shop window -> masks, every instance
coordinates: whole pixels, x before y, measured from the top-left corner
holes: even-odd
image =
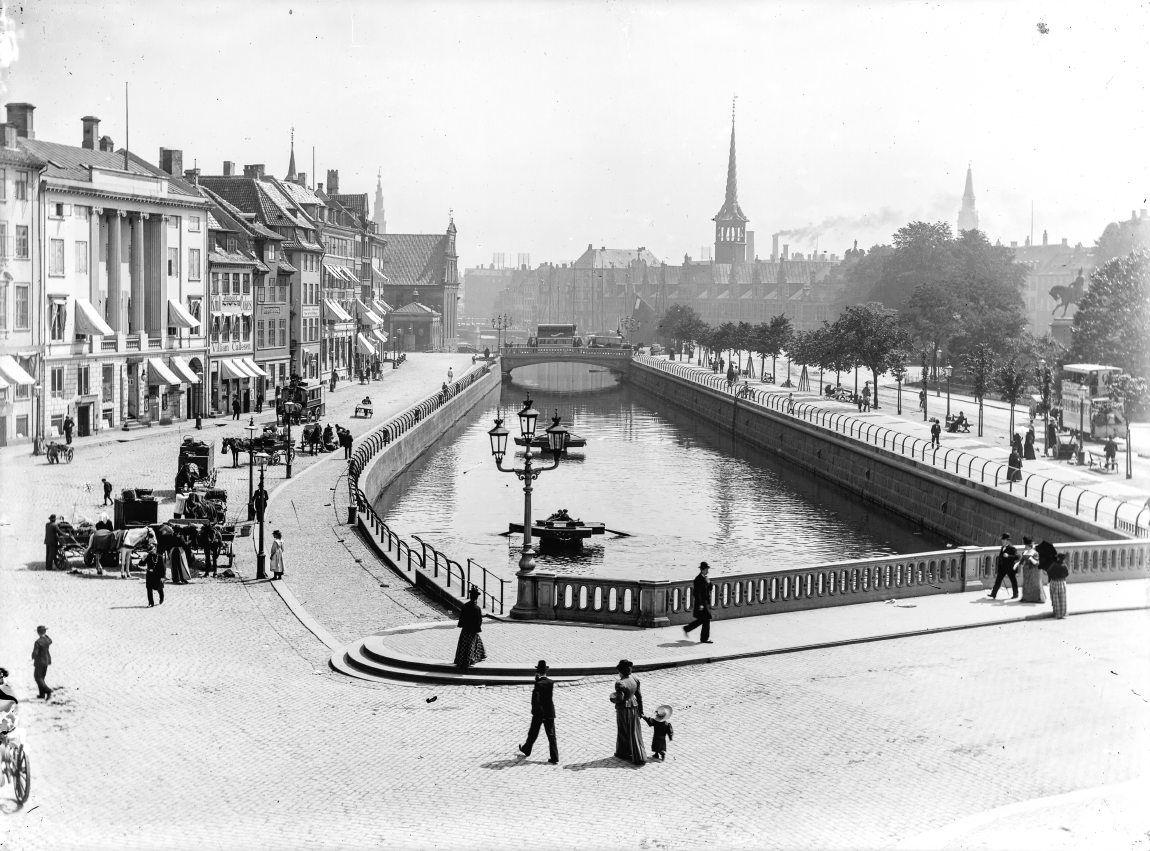
[[[16,438],[29,438],[29,421],[30,419],[28,415],[20,415],[15,418],[15,422]]]

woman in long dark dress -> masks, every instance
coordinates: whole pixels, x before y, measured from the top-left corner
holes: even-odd
[[[1033,428],[1030,428],[1027,432],[1024,447],[1024,456],[1026,460],[1036,460],[1035,448],[1035,433]]]
[[[481,636],[482,622],[482,611],[476,601],[480,594],[479,589],[472,585],[468,593],[469,601],[462,606],[458,622],[461,631],[458,640],[454,662],[455,666],[464,670],[486,658],[485,649]]]
[[[639,680],[632,675],[633,663],[623,658],[617,666],[620,676],[614,687],[614,692],[610,699],[615,703],[617,724],[616,757],[628,760],[637,765],[643,765],[646,761],[641,725],[641,720],[644,714]]]

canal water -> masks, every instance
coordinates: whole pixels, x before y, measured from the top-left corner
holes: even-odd
[[[690,577],[701,559],[710,562],[713,575],[786,569],[831,561],[938,549],[944,542],[926,533],[918,533],[904,520],[862,503],[850,493],[741,443],[737,435],[714,428],[636,388],[619,384],[611,373],[582,365],[550,364],[516,369],[513,382],[503,384],[497,405],[476,410],[453,427],[439,444],[398,477],[377,499],[374,507],[395,531],[406,536],[417,535],[463,565],[469,557],[506,579],[515,575],[522,534],[499,535],[524,517],[522,484],[514,475],[497,471],[486,432],[499,411],[513,436],[518,433],[517,413],[528,394],[541,414],[537,430],[547,428],[556,409],[565,426],[588,442],[535,481],[532,509],[537,520],[565,507],[572,518],[601,522],[616,532],[590,538],[580,554],[538,554],[538,570],[563,574],[653,579]]]

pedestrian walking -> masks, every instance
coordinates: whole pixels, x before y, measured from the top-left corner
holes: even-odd
[[[925,388],[920,390],[918,395],[919,403],[918,412],[926,412],[927,394]]]
[[[871,407],[871,401],[872,393],[869,381],[865,381],[862,393],[862,405],[864,411],[869,411]]]
[[[47,634],[48,628],[42,624],[36,627],[38,637],[34,643],[31,656],[33,662],[34,678],[39,691],[38,696],[43,699],[50,699],[53,691],[46,683],[46,676],[48,668],[52,662],[50,650],[52,640]]]
[[[454,661],[455,667],[465,670],[486,658],[485,649],[481,636],[483,612],[477,602],[481,592],[473,584],[468,593],[468,602],[461,607],[458,623],[460,630]]]
[[[234,394],[232,401],[232,406],[233,420],[239,421],[240,417],[240,407],[239,394]]]
[[[941,433],[941,426],[939,420],[936,418],[932,418],[932,423],[930,431],[931,437],[931,447],[940,447],[941,443],[940,439]]]
[[[45,546],[45,570],[53,570],[56,562],[59,546],[59,531],[56,521],[56,514],[51,514],[48,521],[45,526],[44,542]]]
[[[453,368],[449,367],[447,374],[447,378],[448,382],[453,381],[454,375]]]
[[[159,604],[164,604],[164,569],[162,561],[158,553],[147,555],[147,563],[145,577],[145,585],[149,608],[154,606],[154,594],[158,594]]]
[[[1023,457],[1024,453],[1023,441],[1021,435],[1016,432],[1011,436],[1011,447],[1018,455],[1020,459]]]
[[[101,481],[103,489],[103,505],[107,505],[113,502],[112,496],[113,490],[113,486],[107,479],[102,477]]]
[[[1052,421],[1047,423],[1046,436],[1044,448],[1044,456],[1050,454],[1050,449],[1058,446],[1058,431],[1055,422]],[[1056,457],[1057,452],[1055,451]]]
[[[329,392],[334,392],[337,383],[338,377],[336,370],[333,368],[330,376],[329,387]]]
[[[645,751],[643,746],[640,719],[644,716],[640,682],[633,674],[633,662],[622,658],[617,665],[619,676],[610,699],[615,704],[617,729],[615,756],[629,761],[636,765],[642,765],[646,763]]]
[[[218,557],[222,544],[222,534],[211,520],[207,520],[199,527],[199,543],[204,555],[204,574],[216,575],[218,567]]]
[[[264,402],[264,397],[262,393],[259,393],[256,398],[256,413],[262,413]]]
[[[1016,549],[1012,546],[1009,534],[1005,532],[1001,535],[1000,544],[1000,549],[995,561],[995,578],[993,587],[989,597],[995,599],[1004,578],[1008,578],[1012,588],[1012,599],[1018,598],[1018,585],[1015,567],[1018,558]]]
[[[63,428],[66,444],[70,445],[72,442],[72,437],[74,429],[74,421],[69,412],[66,416],[63,422]]]
[[[1009,482],[1014,482],[1021,481],[1022,477],[1022,460],[1020,454],[1016,451],[1013,448],[1008,458],[1008,465],[1007,478]]]
[[[270,560],[272,571],[272,580],[281,580],[284,572],[284,548],[281,530],[277,529],[273,531],[272,535],[273,539],[271,547]]]
[[[1035,442],[1035,433],[1032,427],[1027,432],[1024,445],[1024,451],[1023,455],[1026,460],[1036,460],[1036,455],[1034,446]]]
[[[657,707],[654,718],[643,716],[643,721],[653,728],[651,746],[652,758],[665,762],[666,749],[668,740],[673,740],[673,730],[670,720],[673,711],[671,706],[667,705]]]
[[[1038,568],[1039,562],[1039,556],[1032,539],[1028,537],[1023,537],[1024,549],[1019,556],[1018,565],[1022,572],[1022,602],[1041,603],[1046,602],[1043,586],[1044,573]]]
[[[1039,554],[1039,569],[1045,571],[1049,585],[1053,614],[1056,619],[1064,619],[1067,614],[1066,583],[1069,572],[1065,565],[1066,554],[1059,554],[1054,546],[1047,541],[1043,541],[1036,548]]]
[[[524,756],[529,758],[541,726],[545,731],[549,746],[549,764],[559,763],[555,724],[556,713],[553,698],[554,682],[547,676],[548,666],[546,660],[539,660],[536,667],[535,681],[531,696],[531,720],[526,742],[517,748]]]
[[[1105,470],[1117,470],[1116,460],[1117,444],[1113,435],[1110,435],[1104,445]]]
[[[344,458],[349,460],[352,456],[352,451],[353,439],[350,431],[337,424],[336,429],[338,435],[338,439],[340,444],[344,450]]]
[[[693,582],[693,611],[694,619],[682,628],[687,636],[697,627],[702,626],[700,643],[712,643],[710,639],[710,623],[712,618],[710,609],[711,601],[711,583],[707,577],[710,569],[708,563],[704,561],[699,565],[699,571]]]

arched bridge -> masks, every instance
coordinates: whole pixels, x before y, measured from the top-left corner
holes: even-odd
[[[548,346],[533,347],[505,347],[501,353],[501,371],[505,378],[517,367],[544,363],[579,363],[604,367],[616,372],[623,372],[628,369],[632,359],[631,349],[596,347]]]

